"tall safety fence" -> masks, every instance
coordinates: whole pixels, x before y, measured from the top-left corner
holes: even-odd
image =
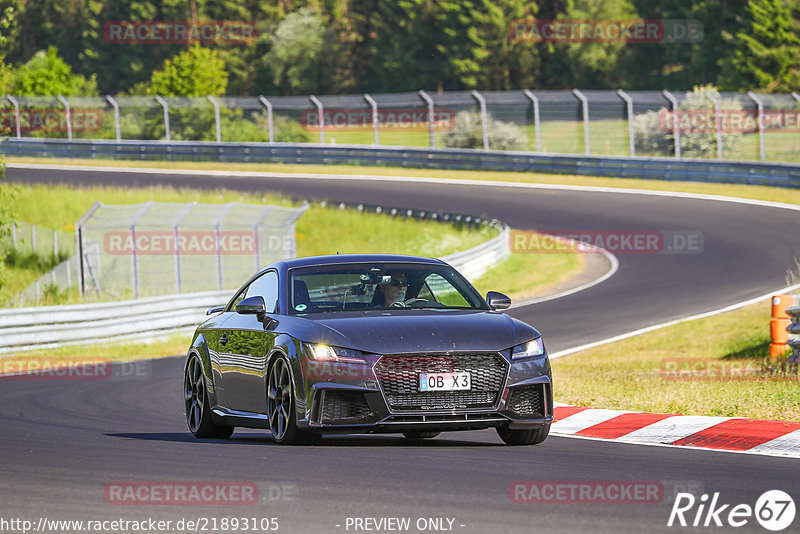
[[[233,97],[229,96],[181,97],[142,96],[62,97],[5,96],[6,106],[0,109],[5,134],[13,138],[39,138],[341,144],[444,148],[473,148],[571,154],[798,162],[800,158],[800,94],[732,93],[706,89],[683,91],[572,90],[552,91],[499,91],[415,92],[382,94]]]
[[[237,203],[219,204],[151,202],[137,205],[106,205],[96,202],[76,225],[79,263],[79,285],[82,293],[93,292],[120,297],[137,297],[235,288],[256,271],[272,262],[297,256],[294,223],[306,209],[307,205],[295,208]]]

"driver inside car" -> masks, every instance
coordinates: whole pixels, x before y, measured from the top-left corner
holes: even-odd
[[[406,295],[408,284],[404,273],[400,272],[390,272],[391,278],[389,281],[382,282],[376,287],[373,302],[373,306],[379,306],[390,307],[395,303],[403,303],[406,299]]]

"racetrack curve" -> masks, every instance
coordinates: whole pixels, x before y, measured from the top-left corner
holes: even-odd
[[[229,442],[197,442],[186,432],[181,399],[181,358],[155,361],[144,379],[97,381],[0,381],[0,398],[6,410],[3,423],[0,516],[67,518],[174,516],[279,516],[284,532],[345,532],[346,516],[453,517],[456,532],[592,531],[601,532],[675,530],[666,526],[670,504],[511,504],[508,486],[515,480],[644,480],[694,482],[726,503],[754,505],[761,492],[779,488],[800,500],[800,460],[552,437],[538,447],[506,448],[492,431],[447,434],[418,446],[394,437],[327,437],[321,447],[275,447],[263,432],[237,431]],[[670,230],[703,232],[704,250],[699,254],[619,255],[619,271],[604,283],[563,298],[515,309],[510,313],[542,330],[549,350],[555,352],[658,323],[723,307],[783,287],[785,271],[800,253],[796,237],[800,212],[745,204],[635,194],[394,181],[253,177],[212,177],[172,173],[53,171],[8,167],[9,181],[123,185],[162,184],[278,192],[302,198],[357,202],[484,215],[500,219],[513,228],[551,230]],[[236,507],[113,506],[103,500],[103,485],[119,480],[154,481],[218,480],[257,481],[265,493],[269,483],[294,484],[297,498]],[[753,519],[744,530],[761,528]]]

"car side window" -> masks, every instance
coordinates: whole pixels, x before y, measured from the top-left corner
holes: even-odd
[[[274,271],[269,271],[253,281],[247,288],[244,293],[244,298],[261,295],[264,299],[267,313],[273,313],[277,310],[278,294],[278,274]]]

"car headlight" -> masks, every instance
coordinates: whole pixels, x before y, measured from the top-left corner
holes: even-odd
[[[511,356],[512,360],[516,359],[541,356],[545,354],[545,347],[541,336],[526,343],[513,347]]]
[[[309,357],[314,360],[335,363],[356,363],[363,364],[368,363],[361,352],[355,350],[321,344],[303,343]]]

